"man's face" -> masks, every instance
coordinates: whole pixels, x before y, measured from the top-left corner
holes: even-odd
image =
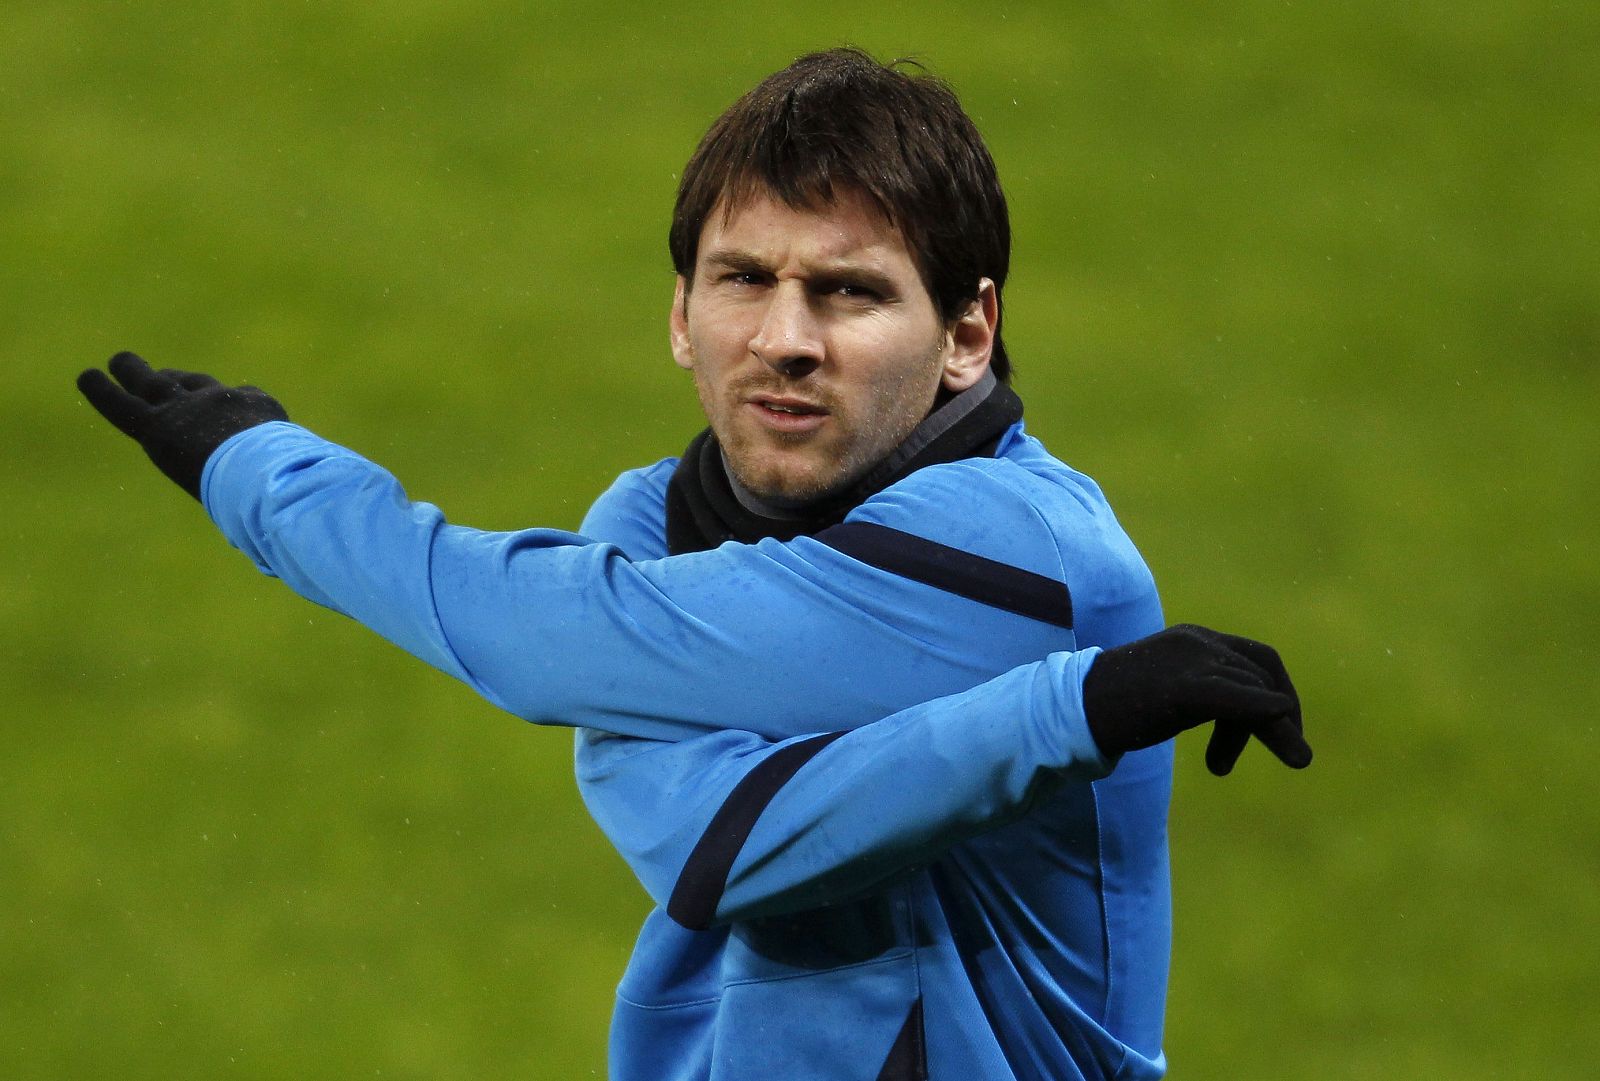
[[[973,308],[949,326],[942,321],[899,231],[864,196],[846,192],[834,203],[816,210],[797,210],[763,194],[724,215],[719,205],[703,227],[692,284],[679,277],[671,320],[673,354],[679,365],[692,371],[705,414],[738,481],[762,498],[789,507],[834,494],[856,481],[900,444],[927,414],[941,385],[958,392],[976,383],[988,366],[996,305],[992,283],[982,280]]]

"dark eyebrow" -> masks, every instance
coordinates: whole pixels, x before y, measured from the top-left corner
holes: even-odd
[[[897,291],[897,286],[891,277],[873,268],[845,264],[818,268],[815,274],[817,281],[830,286],[849,285],[864,288],[884,297],[893,296]]]
[[[770,269],[755,254],[741,250],[717,250],[707,254],[704,258],[707,265],[726,270],[738,272],[766,272]]]

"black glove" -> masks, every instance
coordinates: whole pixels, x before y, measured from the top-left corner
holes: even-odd
[[[276,400],[253,386],[227,387],[208,375],[167,369],[153,371],[144,360],[129,351],[112,356],[107,366],[121,387],[99,369],[87,369],[78,376],[77,388],[106,419],[139,443],[157,467],[197,500],[205,461],[223,442],[240,431],[269,421],[289,419],[286,412]]]
[[[1229,773],[1252,734],[1290,768],[1304,768],[1312,760],[1312,750],[1303,738],[1300,702],[1277,652],[1263,643],[1191,625],[1178,625],[1097,656],[1083,682],[1083,702],[1090,733],[1107,756],[1152,746],[1207,721],[1216,720],[1206,752],[1206,765],[1217,777]]]

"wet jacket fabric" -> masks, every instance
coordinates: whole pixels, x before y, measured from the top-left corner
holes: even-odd
[[[451,525],[377,466],[290,423],[270,423],[238,434],[210,458],[201,485],[206,508],[233,544],[306,597],[353,617],[526,720],[579,727],[579,778],[592,812],[661,907],[649,917],[619,991],[612,1043],[613,1078],[1157,1078],[1170,930],[1165,825],[1171,773],[1170,745],[1105,761],[1082,718],[1081,678],[1098,650],[1159,630],[1161,615],[1150,576],[1093,483],[1053,458],[1017,425],[993,457],[926,467],[868,499],[833,532],[665,558],[660,509],[671,462],[624,476],[591,512],[583,535],[540,529],[492,533]]]

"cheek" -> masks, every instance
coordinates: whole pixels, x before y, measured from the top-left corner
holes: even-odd
[[[869,355],[879,358],[871,383],[880,401],[920,406],[924,400],[930,406],[942,378],[945,353],[943,332],[936,339],[902,333],[886,340]]]
[[[729,379],[729,365],[724,354],[716,348],[701,342],[697,350],[694,372],[697,383],[702,387],[702,393],[710,392],[725,386]]]
[[[745,333],[734,313],[706,310],[701,319],[691,323],[686,338],[697,371],[706,370],[715,377],[716,373],[724,372],[744,354],[750,335]]]
[[[716,391],[716,384],[710,375],[706,365],[702,363],[696,363],[692,370],[695,387],[703,410],[709,417],[716,411],[718,402]]]

